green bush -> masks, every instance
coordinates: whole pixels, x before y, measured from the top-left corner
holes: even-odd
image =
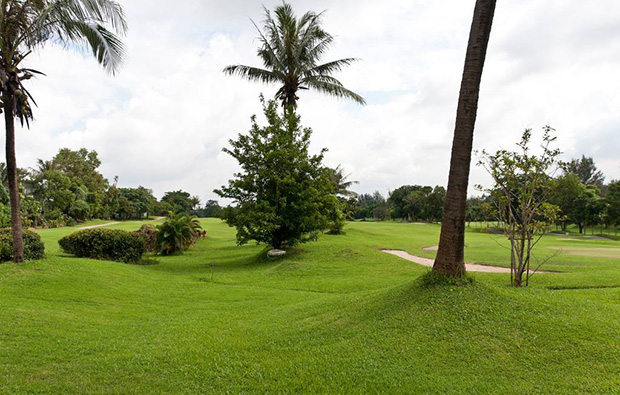
[[[63,252],[71,254],[80,257],[117,261],[126,263],[139,261],[142,255],[146,250],[146,246],[144,238],[137,233],[114,229],[86,229],[71,234],[60,239],[59,244]]]
[[[194,245],[199,238],[205,238],[206,232],[202,228],[199,222],[195,217],[191,216],[176,214],[178,215],[169,215],[165,222],[157,227],[156,238],[156,244],[157,252],[164,255],[169,255],[178,252],[184,251]]]
[[[143,224],[135,233],[140,234],[143,239],[145,243],[147,253],[148,252],[154,252],[155,250],[157,234],[157,229],[154,225],[150,224]]]
[[[39,235],[33,231],[27,230],[23,230],[24,252],[24,260],[33,260],[42,259],[44,255],[44,245]],[[0,229],[0,262],[13,261],[13,245],[12,232],[10,228]]]

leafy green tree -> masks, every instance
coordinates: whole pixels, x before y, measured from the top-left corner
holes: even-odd
[[[467,49],[459,96],[452,149],[448,184],[444,206],[438,252],[432,269],[435,274],[454,277],[463,277],[466,273],[464,259],[466,205],[473,143],[473,136],[477,111],[481,80],[496,4],[496,0],[476,0]]]
[[[604,178],[603,172],[598,170],[592,157],[587,157],[583,154],[581,159],[573,159],[569,162],[563,165],[565,174],[573,174],[577,176],[584,185],[594,185],[603,190],[605,176]]]
[[[483,165],[493,178],[494,186],[486,190],[494,202],[497,218],[511,244],[511,284],[517,287],[528,285],[531,274],[532,251],[550,226],[556,219],[559,208],[549,203],[549,197],[551,190],[551,179],[550,175],[557,163],[556,159],[560,151],[551,147],[555,140],[551,133],[553,129],[547,126],[544,130],[542,152],[539,156],[530,154],[529,149],[531,138],[531,129],[526,129],[518,145],[519,150],[515,152],[500,150],[493,155],[483,151],[479,165]]]
[[[550,202],[560,208],[561,215],[559,218],[563,230],[566,231],[568,223],[576,221],[575,215],[578,211],[576,204],[581,196],[585,193],[586,187],[576,174],[568,172],[553,180],[552,179],[551,189]]]
[[[407,197],[413,192],[423,187],[420,186],[405,185],[398,188],[391,192],[387,200],[388,204],[390,205],[392,218],[401,219],[409,219],[409,210],[408,206]]]
[[[317,155],[309,155],[311,129],[307,128],[302,129],[299,116],[290,108],[285,108],[282,116],[278,112],[276,102],[271,100],[266,103],[261,97],[264,113],[268,122],[268,126],[260,127],[256,120],[256,116],[252,116],[252,126],[248,134],[240,134],[237,140],[230,140],[231,147],[223,150],[237,160],[242,170],[227,184],[214,192],[220,196],[233,200],[234,207],[225,208],[222,218],[231,226],[236,227],[238,244],[244,244],[251,240],[261,243],[266,243],[276,248],[283,248],[315,239],[318,232],[329,227],[329,217],[337,203],[330,180],[322,164],[324,149]]]
[[[384,197],[383,197],[379,191],[376,191],[372,194],[364,194],[358,195],[356,203],[357,207],[355,215],[355,218],[360,219],[374,218],[383,220],[389,217],[389,208]],[[385,213],[381,212],[383,210],[376,210],[380,206],[384,209]]]
[[[0,84],[1,106],[5,116],[7,175],[11,202],[14,261],[18,263],[23,262],[22,222],[20,216],[16,157],[15,152],[15,118],[28,125],[33,116],[31,105],[32,97],[24,86],[25,82],[40,72],[22,66],[22,62],[35,50],[51,42],[63,44],[67,47],[85,46],[91,49],[94,56],[105,69],[112,73],[118,70],[124,53],[123,46],[116,34],[124,34],[127,28],[122,9],[119,4],[111,0],[4,0],[0,5]],[[113,31],[108,30],[105,26],[111,26]]]
[[[254,22],[259,34],[259,38],[261,45],[258,51],[258,56],[262,60],[264,68],[241,65],[228,66],[223,70],[228,75],[238,75],[252,81],[282,84],[274,97],[285,106],[296,107],[298,98],[297,94],[299,90],[312,89],[335,97],[351,99],[361,104],[365,104],[364,99],[359,95],[345,88],[332,74],[357,60],[353,58],[347,58],[320,64],[322,57],[333,42],[333,37],[328,33],[324,31],[321,25],[323,13],[306,12],[300,19],[296,17],[291,6],[285,2],[274,9],[275,19],[269,10],[265,9],[265,18],[262,32]]]
[[[193,197],[187,192],[180,190],[176,191],[171,191],[165,193],[161,200],[162,203],[168,203],[172,207],[172,211],[177,214],[189,214],[198,203],[199,205],[199,198]],[[196,201],[198,202],[196,205]]]
[[[148,217],[150,213],[153,213],[157,205],[157,200],[153,195],[152,190],[140,186],[137,188],[118,188],[118,202],[119,208],[115,216],[116,217],[122,219],[127,219]]]
[[[600,217],[604,210],[604,200],[599,196],[600,190],[595,185],[586,185],[582,191],[574,200],[571,206],[571,209],[568,214],[570,221],[578,225],[579,231],[580,234],[584,233],[587,226],[590,225],[595,225],[599,223]]]
[[[608,184],[608,193],[605,199],[607,206],[607,216],[610,223],[617,227],[620,223],[620,181],[614,181]]]

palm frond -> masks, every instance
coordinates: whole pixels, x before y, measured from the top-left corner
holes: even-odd
[[[281,81],[281,76],[271,71],[244,65],[232,65],[224,68],[223,73],[230,75],[237,75],[252,81],[267,83],[272,83]]]
[[[320,65],[313,67],[304,74],[311,75],[328,75],[337,72],[341,71],[343,67],[348,66],[355,62],[360,60],[356,58],[347,58],[333,61]]]
[[[333,77],[325,76],[310,76],[302,80],[302,82],[305,86],[337,98],[345,98],[353,100],[358,103],[364,105],[366,104],[365,99],[361,96],[350,90],[345,88],[342,84]]]

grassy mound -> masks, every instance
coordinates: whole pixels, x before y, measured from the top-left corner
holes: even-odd
[[[547,268],[564,272],[535,275],[531,289],[510,289],[506,274],[476,273],[474,282],[459,286],[423,283],[420,279],[429,269],[380,252],[378,248],[393,248],[431,257],[434,251],[422,251],[422,247],[435,244],[439,227],[389,223],[358,223],[350,225],[346,236],[327,236],[277,260],[266,258],[263,246],[235,246],[233,230],[218,221],[203,221],[209,237],[183,256],[156,257],[160,264],[151,266],[118,265],[113,262],[61,257],[56,241],[72,229],[56,229],[42,232],[50,258],[20,266],[0,265],[0,388],[0,392],[86,393],[182,393],[266,393],[335,393],[605,393],[620,388],[620,288],[582,288],[587,285],[610,286],[620,281],[620,269],[614,259],[559,256]],[[468,233],[468,260],[504,266],[506,252],[490,234]],[[138,229],[140,222],[117,225],[126,230]],[[549,236],[543,243],[548,246],[564,243]],[[615,242],[591,241],[592,246]]]

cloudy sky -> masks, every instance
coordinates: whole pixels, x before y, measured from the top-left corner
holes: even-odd
[[[119,75],[111,78],[90,57],[51,46],[31,57],[29,66],[47,73],[28,86],[39,104],[31,130],[18,131],[18,166],[33,166],[37,158],[50,159],[61,147],[96,149],[103,163],[100,170],[109,179],[119,175],[119,185],[151,187],[159,198],[168,190],[183,189],[205,200],[217,197],[211,191],[223,185],[237,169],[235,161],[220,151],[232,137],[249,129],[251,114],[260,114],[259,93],[272,96],[278,87],[251,83],[220,72],[228,64],[261,65],[256,55],[257,33],[250,20],[262,21],[263,7],[272,8],[280,2],[271,0],[118,0],[124,5],[130,28],[126,41],[129,56]],[[313,128],[313,149],[329,148],[325,161],[330,166],[342,165],[359,184],[355,189],[362,193],[378,190],[384,194],[404,184],[446,185],[459,84],[475,0],[291,0],[296,13],[326,10],[323,27],[337,38],[324,61],[353,56],[362,59],[335,77],[368,100],[364,107],[305,91],[300,94],[299,110],[303,125]],[[609,180],[620,179],[620,4],[616,0],[499,0],[484,72],[474,148],[492,150],[512,147],[526,127],[539,131],[546,123],[557,129],[558,143],[566,158],[592,155]],[[470,184],[489,182],[482,169],[473,167]]]

